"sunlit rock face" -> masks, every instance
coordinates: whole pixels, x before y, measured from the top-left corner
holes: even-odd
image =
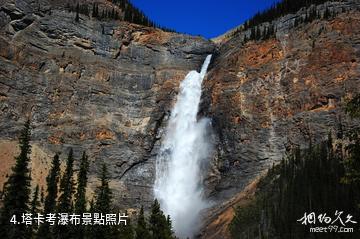
[[[166,124],[162,122],[168,115],[177,94],[180,82],[191,69],[199,70],[206,56],[214,51],[214,44],[201,38],[166,32],[123,22],[101,22],[82,15],[79,23],[74,22],[75,14],[63,10],[57,3],[54,7],[45,1],[39,9],[32,0],[1,1],[0,10],[0,153],[0,180],[2,185],[11,167],[16,150],[16,139],[26,117],[31,117],[34,128],[32,136],[33,150],[33,172],[34,184],[39,182],[43,187],[53,154],[61,152],[63,161],[70,147],[74,148],[75,156],[79,159],[84,149],[88,153],[92,162],[90,172],[90,193],[95,188],[97,170],[104,161],[107,165],[111,174],[111,186],[114,190],[114,202],[124,208],[137,208],[143,204],[146,208],[153,200],[152,188],[155,174],[155,158],[158,141],[161,135],[160,129]]]
[[[360,91],[360,47],[360,19],[358,1],[350,0],[330,4],[336,9],[347,10],[331,21],[319,20],[293,28],[289,27],[295,16],[293,14],[277,20],[278,32],[276,38],[263,41],[242,43],[242,37],[219,38],[216,45],[201,38],[166,32],[123,22],[101,22],[81,15],[80,23],[75,22],[75,14],[63,10],[60,1],[40,1],[40,5],[30,0],[0,0],[0,180],[2,184],[6,178],[16,153],[16,139],[26,117],[31,117],[34,128],[32,137],[33,141],[32,166],[34,182],[43,185],[54,152],[62,152],[61,158],[65,160],[68,149],[73,147],[77,159],[85,149],[92,160],[90,172],[90,194],[96,184],[96,174],[103,161],[107,164],[111,174],[111,186],[114,190],[115,202],[123,208],[137,208],[142,204],[147,208],[153,199],[153,186],[155,178],[155,162],[181,82],[190,70],[199,70],[207,55],[214,53],[208,72],[203,83],[199,118],[206,117],[210,119],[215,137],[215,153],[209,157],[211,167],[205,179],[205,194],[210,201],[221,204],[235,196],[264,170],[281,159],[286,150],[298,145],[305,147],[310,138],[316,141],[323,139],[331,128],[334,133],[344,133],[352,127],[341,109],[347,98]],[[222,210],[212,210],[207,222],[221,214]],[[231,221],[231,213],[226,212],[225,218]],[[208,235],[217,235],[208,228]]]
[[[263,41],[251,41],[243,44],[241,35],[228,38],[223,37],[218,39],[219,49],[204,83],[202,110],[204,116],[211,118],[217,139],[217,153],[213,159],[213,169],[207,180],[209,198],[219,202],[221,206],[214,208],[207,213],[203,238],[226,238],[226,226],[232,220],[231,208],[239,197],[239,193],[265,170],[282,159],[287,150],[299,146],[308,147],[310,139],[315,143],[325,139],[330,131],[336,136],[341,136],[354,126],[342,110],[345,102],[355,94],[360,92],[360,25],[359,2],[350,0],[331,4],[336,12],[347,10],[331,20],[319,20],[293,28],[291,24],[301,13],[286,16],[276,21],[277,31],[276,38]]]

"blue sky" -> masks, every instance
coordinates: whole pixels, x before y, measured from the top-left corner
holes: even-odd
[[[174,29],[177,31],[194,35],[201,35],[207,38],[211,38],[220,35],[233,28],[239,25],[259,11],[265,9],[279,0],[177,0],[131,0],[132,3],[143,11],[150,19],[163,26]]]

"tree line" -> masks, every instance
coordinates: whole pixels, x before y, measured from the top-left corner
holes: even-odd
[[[303,239],[342,238],[346,239],[359,238],[360,234],[358,227],[360,220],[360,126],[345,134],[340,127],[335,140],[330,132],[327,140],[317,145],[313,145],[309,141],[309,147],[305,150],[296,149],[278,165],[271,168],[265,177],[260,180],[254,199],[245,205],[237,207],[235,211],[235,216],[230,226],[232,238],[241,239],[259,238],[264,239]],[[352,223],[343,226],[339,220],[334,225],[341,227],[353,227],[354,231],[350,233],[338,233],[334,232],[320,233],[310,233],[309,226],[329,226],[320,223],[321,216],[324,220],[337,218],[336,211],[343,211],[342,220],[346,222],[350,213],[350,220],[358,223]],[[351,117],[360,117],[360,94],[347,104],[346,110]],[[316,225],[303,225],[300,218],[314,211]],[[305,217],[304,220],[310,219]]]
[[[325,7],[325,11],[321,13],[316,7],[317,5],[322,4],[329,0],[283,0],[273,5],[268,9],[257,13],[236,30],[231,33],[230,32],[230,36],[236,36],[242,32],[250,29],[250,35],[244,37],[244,42],[252,40],[265,40],[274,37],[276,32],[276,28],[272,22],[277,19],[288,14],[293,14],[300,10],[302,7],[308,8],[304,16],[299,17],[295,19],[293,23],[293,27],[297,27],[299,25],[303,23],[309,23],[317,19],[324,19],[328,20],[334,18],[338,13],[335,12],[327,6]],[[268,22],[269,24],[261,26],[261,24]],[[345,11],[345,9],[341,9],[341,13]]]
[[[61,163],[59,154],[55,154],[52,160],[50,169],[46,178],[46,193],[37,186],[31,191],[31,180],[30,159],[31,147],[30,141],[31,131],[30,120],[26,122],[19,138],[20,153],[15,159],[15,164],[2,190],[2,202],[0,210],[0,238],[13,239],[82,239],[96,239],[100,238],[109,239],[174,239],[171,220],[169,216],[165,216],[157,199],[153,203],[149,217],[145,217],[142,206],[136,222],[133,226],[129,218],[125,218],[127,224],[105,225],[85,225],[81,224],[75,225],[59,223],[61,219],[57,218],[53,226],[46,222],[38,225],[34,222],[28,225],[24,223],[14,224],[13,220],[20,222],[24,213],[34,216],[39,214],[46,215],[58,213],[78,214],[89,213],[94,214],[98,213],[109,214],[120,213],[113,204],[112,190],[109,185],[109,176],[106,165],[104,163],[99,173],[100,185],[96,188],[94,196],[89,200],[86,191],[88,180],[89,160],[85,151],[78,163],[80,167],[76,176],[74,169],[75,160],[72,149],[69,150],[64,171],[61,173]]]
[[[112,7],[110,8],[106,6],[102,6],[99,11],[99,3],[92,2],[92,5],[87,3],[82,3],[84,4],[77,3],[73,5],[68,2],[65,7],[69,12],[74,12],[76,13],[75,17],[75,21],[78,22],[80,21],[80,14],[86,15],[88,17],[92,17],[102,21],[107,20],[119,20],[137,24],[150,27],[158,28],[164,31],[171,32],[175,32],[173,29],[167,28],[160,25],[156,23],[151,20],[138,8],[133,5],[130,1],[126,0],[112,0],[110,1],[122,11],[120,13],[116,8]]]

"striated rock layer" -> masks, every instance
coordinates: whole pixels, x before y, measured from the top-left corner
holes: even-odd
[[[66,160],[66,155],[70,147],[74,148],[75,157],[79,158],[85,149],[92,162],[90,172],[90,189],[95,189],[97,171],[103,163],[107,163],[111,176],[110,186],[114,189],[115,202],[120,206],[126,208],[138,207],[143,203],[146,207],[153,200],[152,189],[155,172],[154,158],[149,160],[154,153],[153,148],[160,136],[158,130],[171,107],[180,82],[190,70],[199,69],[206,56],[215,50],[214,44],[201,38],[167,32],[118,21],[103,22],[81,15],[80,23],[75,22],[75,14],[52,6],[44,1],[40,10],[34,5],[31,0],[1,2],[0,9],[0,153],[0,182],[3,183],[14,161],[18,134],[26,118],[30,117],[34,128],[32,135],[33,153],[32,158],[33,182],[44,186],[51,159],[56,152],[62,152],[62,160]]]
[[[244,200],[242,190],[275,163],[279,162],[290,148],[299,146],[303,148],[308,146],[310,141],[315,143],[325,139],[330,131],[338,136],[352,128],[354,123],[344,113],[342,108],[347,100],[360,91],[360,3],[355,0],[328,3],[317,7],[320,12],[325,10],[326,4],[333,12],[337,12],[337,16],[330,20],[316,20],[311,23],[292,27],[294,20],[304,14],[304,9],[295,14],[289,15],[275,21],[276,37],[268,40],[243,43],[243,32],[235,36],[217,38],[219,49],[204,86],[203,113],[212,118],[217,140],[217,152],[212,163],[212,170],[207,179],[209,198],[220,203],[205,215],[207,219],[202,238],[227,238],[228,233],[226,228],[232,218],[232,207]]]
[[[57,152],[62,152],[61,159],[65,160],[68,149],[72,147],[78,160],[84,149],[88,153],[92,162],[90,172],[90,194],[97,184],[96,174],[101,164],[107,163],[111,174],[111,181],[116,203],[122,208],[137,208],[142,204],[147,207],[153,198],[152,190],[155,174],[155,160],[168,116],[178,90],[179,83],[190,70],[199,69],[207,54],[215,53],[204,83],[201,114],[212,119],[216,149],[205,181],[207,197],[218,205],[208,212],[205,228],[210,234],[202,233],[205,239],[211,234],[222,239],[227,232],[223,225],[228,225],[232,217],[231,207],[244,198],[244,189],[274,163],[278,162],[288,150],[298,145],[306,147],[310,139],[316,142],[324,138],[330,130],[337,134],[345,133],[352,125],[341,109],[346,99],[360,91],[360,5],[357,0],[350,0],[329,3],[330,9],[338,14],[333,20],[316,20],[311,23],[292,27],[296,18],[304,15],[304,9],[295,14],[286,16],[274,22],[277,31],[276,38],[262,41],[243,43],[244,33],[217,38],[216,44],[201,38],[167,32],[118,21],[103,22],[80,14],[80,22],[75,22],[75,14],[63,10],[60,2],[41,0],[40,5],[30,0],[0,0],[0,185],[4,182],[16,155],[17,136],[26,118],[31,117],[34,128],[32,136],[32,175],[34,182],[44,186],[44,180],[53,155]],[[324,12],[324,4],[317,8]]]

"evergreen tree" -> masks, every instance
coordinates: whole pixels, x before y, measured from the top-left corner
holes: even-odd
[[[72,196],[74,191],[73,166],[74,160],[73,155],[73,151],[74,150],[70,149],[66,163],[66,168],[60,182],[60,192],[58,208],[57,212],[62,212],[66,213],[67,212],[71,212],[73,208],[73,200]]]
[[[109,187],[109,181],[107,169],[105,164],[103,164],[100,175],[100,179],[101,183],[100,185],[96,190],[95,202],[93,208],[93,212],[106,214],[107,213],[111,213],[112,207],[111,203],[112,199],[112,193]],[[113,231],[111,231],[114,229],[108,226],[98,226],[100,227],[95,227],[91,229],[91,233],[90,238],[96,238],[111,239],[112,237]]]
[[[87,227],[85,233],[87,239],[96,239],[96,234],[94,228],[95,227],[89,226],[91,227]],[[90,213],[94,213],[94,206],[95,204],[94,199],[91,199],[90,203],[89,204],[89,208],[88,212]]]
[[[143,205],[140,210],[135,231],[136,231],[136,239],[150,238],[150,233],[148,229],[147,223],[145,219]]]
[[[94,209],[95,212],[110,213],[111,211],[112,192],[111,191],[109,187],[109,181],[107,168],[105,164],[103,164],[100,177],[101,183],[101,184],[97,189],[96,199]]]
[[[355,218],[359,218],[360,212],[358,205],[360,196],[360,191],[358,186],[352,182],[345,184],[339,183],[345,172],[343,162],[342,154],[335,150],[333,144],[332,136],[329,135],[328,140],[315,146],[310,145],[307,150],[303,150],[297,149],[278,165],[271,169],[265,177],[260,180],[254,199],[247,205],[239,206],[236,210],[235,217],[230,226],[233,238],[291,238],[295,239],[314,238],[306,227],[297,221],[304,215],[304,212],[325,213],[332,218],[336,210],[340,210],[349,213]],[[353,233],[345,235],[347,239],[352,239],[359,238],[359,230]],[[330,234],[320,238],[338,238],[336,234]]]
[[[44,189],[45,188],[41,187],[40,196],[40,201],[41,205],[44,205],[45,196],[44,193]]]
[[[79,14],[80,10],[79,3],[77,3],[76,8],[76,14],[75,21],[78,22],[79,22]]]
[[[349,101],[346,105],[346,106],[345,110],[348,115],[352,118],[360,118],[360,94],[357,94],[356,96]]]
[[[86,212],[86,203],[87,205],[86,198],[87,174],[88,173],[89,165],[88,157],[84,152],[81,159],[80,165],[80,169],[78,175],[78,182],[77,189],[75,197],[75,213],[80,214]],[[74,229],[74,234],[75,238],[80,239],[84,238],[85,232],[85,227],[81,225],[77,225]]]
[[[119,238],[124,239],[134,239],[135,234],[134,233],[134,229],[132,225],[131,220],[130,218],[127,219],[127,223],[126,225],[122,224],[119,225]],[[150,238],[148,237],[142,237],[145,238]]]
[[[353,183],[358,190],[360,190],[360,127],[358,127],[347,133],[347,137],[350,142],[345,148],[349,156],[344,162],[346,170],[346,173],[341,182],[349,184]],[[346,108],[345,109],[348,115],[352,118],[360,118],[360,94],[358,94],[346,104]]]
[[[38,184],[35,188],[32,199],[30,206],[30,212],[33,218],[37,216],[40,211],[40,205],[41,207],[40,198],[39,190],[39,186]],[[35,232],[37,229],[37,224],[35,223],[33,223],[30,228],[30,235],[33,234],[35,234]]]
[[[49,213],[55,213],[56,211],[56,203],[58,192],[58,187],[60,167],[59,155],[57,153],[52,160],[52,165],[48,175],[46,179],[47,185],[47,194],[45,198],[44,206],[44,210],[43,210],[45,215]],[[42,239],[49,239],[54,238],[54,237],[48,223],[44,223],[40,225],[37,235],[37,238]]]
[[[93,2],[92,16],[92,17],[97,18],[99,17],[98,10],[98,4],[94,3]]]
[[[327,2],[329,0],[281,0],[266,10],[261,12],[256,13],[256,14],[244,23],[242,27],[233,32],[232,31],[232,35],[236,35],[240,32],[250,29],[254,29],[254,27],[258,26],[263,23],[269,22],[270,23],[275,20],[287,14],[293,14],[303,8],[308,8],[305,18],[295,20],[294,26],[296,26],[302,22],[310,22],[316,19],[320,19],[322,17],[316,9],[316,5],[322,4]],[[323,18],[327,19],[331,18],[333,14],[329,10],[327,6]],[[251,37],[250,39],[256,39]],[[255,35],[255,31],[253,35]]]
[[[30,236],[26,227],[25,224],[14,225],[10,223],[10,219],[16,219],[16,221],[21,221],[22,214],[29,212],[30,188],[31,179],[29,167],[30,159],[29,155],[31,151],[30,140],[30,121],[27,120],[21,133],[19,140],[20,151],[19,155],[15,158],[16,162],[14,167],[12,168],[12,172],[7,182],[5,183],[3,195],[3,206],[1,209],[0,224],[0,238],[8,239],[29,238]]]
[[[39,186],[38,184],[35,188],[32,199],[30,206],[31,204],[31,208],[30,212],[32,215],[36,215],[40,210],[40,197],[39,190]]]
[[[172,221],[170,215],[168,215],[166,219],[167,219],[167,229],[169,233],[169,235],[173,235],[174,231],[173,233],[172,226]]]
[[[73,155],[73,151],[74,150],[70,149],[67,160],[66,164],[66,168],[64,173],[61,179],[60,186],[60,194],[58,202],[58,207],[57,209],[58,213],[71,213],[73,210],[73,195],[74,191],[73,166],[74,160]],[[55,230],[57,235],[57,238],[61,239],[62,238],[67,239],[71,237],[72,233],[68,226],[61,225],[57,225]]]
[[[87,175],[89,167],[89,165],[88,156],[87,156],[84,151],[80,164],[80,169],[78,175],[78,183],[76,195],[75,200],[75,212],[78,213],[82,213],[86,211],[86,193],[87,179]]]
[[[150,229],[152,233],[152,239],[169,239],[173,238],[172,234],[171,225],[169,225],[170,221],[167,221],[167,219],[160,208],[160,205],[157,199],[155,199],[153,204],[152,206],[151,213],[149,221],[150,225]]]
[[[92,8],[92,17],[96,17],[96,7],[94,2],[93,1]]]

